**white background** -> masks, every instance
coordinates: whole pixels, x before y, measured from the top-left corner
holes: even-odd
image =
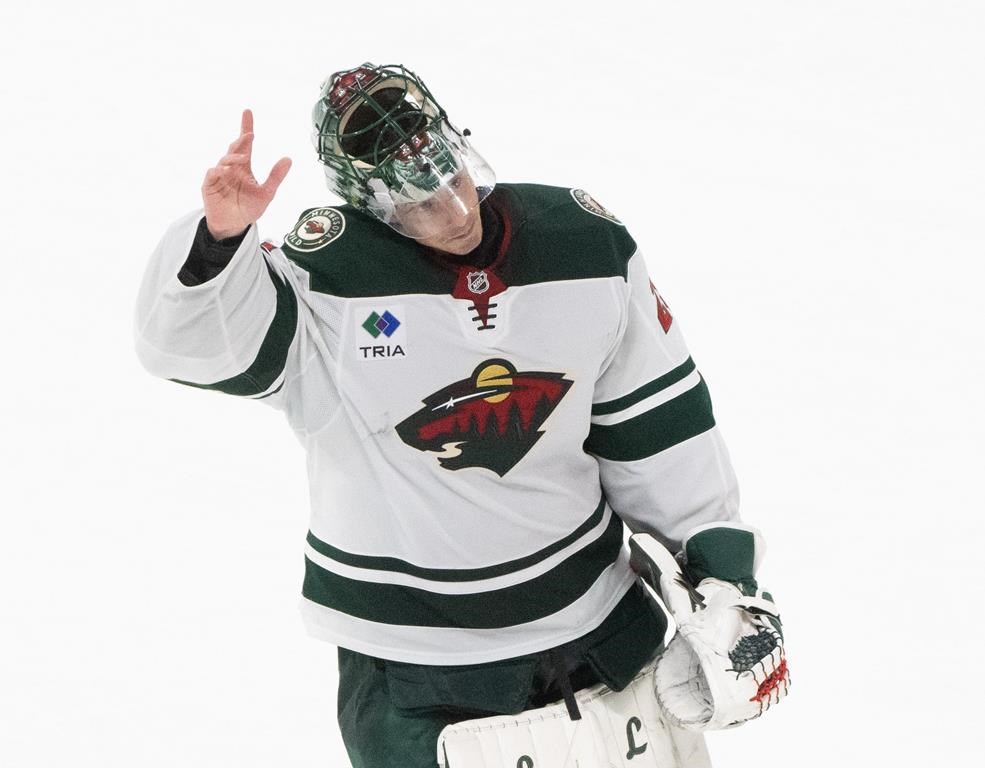
[[[168,222],[198,205],[201,177],[237,134],[241,108],[255,110],[258,174],[286,154],[296,163],[260,226],[266,236],[281,237],[304,207],[331,202],[308,139],[308,117],[323,75],[363,62],[403,63],[419,73],[503,179],[585,187],[623,220],[647,255],[653,279],[669,302],[710,385],[743,490],[743,515],[764,530],[771,548],[762,575],[783,609],[794,684],[789,700],[761,721],[709,739],[717,766],[966,765],[979,750],[983,590],[981,269],[985,191],[985,4],[942,0],[879,0],[549,3],[431,2],[3,3],[0,56],[0,210],[6,247],[0,291],[4,370],[0,408],[0,766],[345,766],[334,718],[335,648],[304,636],[297,610],[307,503],[302,452],[278,413],[262,406],[155,380],[141,370],[131,348],[131,312],[143,265]]]

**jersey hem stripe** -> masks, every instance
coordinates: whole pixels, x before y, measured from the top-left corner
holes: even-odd
[[[622,546],[622,523],[617,515],[612,514],[607,528],[599,538],[563,561],[556,567],[539,576],[512,586],[477,593],[461,594],[441,594],[422,589],[392,584],[382,584],[347,578],[326,570],[305,557],[305,577],[301,594],[308,599],[355,617],[384,624],[424,627],[459,627],[485,629],[502,628],[537,620],[561,610],[584,594],[605,570],[617,560]]]
[[[322,541],[309,531],[307,537],[307,542],[316,552],[341,564],[353,567],[404,574],[438,582],[459,582],[483,580],[511,574],[528,568],[559,552],[602,523],[607,501],[603,495],[593,513],[570,534],[532,554],[496,565],[470,569],[447,569],[422,567],[398,558],[390,557],[360,555],[347,552]]]
[[[310,636],[375,657],[410,663],[443,665],[484,663],[542,651],[585,635],[600,625],[637,579],[628,566],[628,558],[621,553],[619,560],[607,569],[584,595],[560,612],[530,623],[512,626],[507,629],[424,628],[381,625],[349,616],[305,598],[301,599],[300,606],[306,629]]]
[[[606,512],[598,526],[573,543],[569,548],[549,556],[527,568],[491,578],[469,581],[435,581],[392,571],[368,570],[344,565],[323,556],[308,545],[305,554],[308,559],[320,568],[341,576],[367,582],[414,587],[441,594],[473,594],[487,592],[529,581],[559,566],[564,560],[598,540],[605,533],[614,512],[606,505]]]

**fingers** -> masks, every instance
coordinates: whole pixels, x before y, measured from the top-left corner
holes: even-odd
[[[220,189],[233,188],[241,190],[255,189],[258,185],[252,174],[244,161],[233,162],[227,162],[225,157],[220,163],[207,171],[203,187],[209,187],[216,190]]]
[[[221,158],[218,164],[219,167],[226,166],[231,166],[244,165],[249,166],[251,158],[250,153],[228,153],[222,158]]]
[[[252,111],[247,109],[242,112],[240,135],[229,145],[227,152],[207,174],[203,184],[203,191],[213,194],[224,196],[234,189],[236,195],[255,196],[255,202],[259,202],[265,208],[286,176],[293,162],[288,157],[281,158],[273,167],[264,183],[259,185],[253,175],[251,164],[253,139],[254,140]]]
[[[243,134],[230,144],[226,154],[217,162],[217,167],[245,166],[246,171],[252,176],[251,159],[254,134],[252,132]]]
[[[254,136],[253,127],[253,115],[251,110],[245,109],[242,114],[241,121],[241,128],[240,135],[229,146],[227,153],[231,154],[244,152],[248,155],[251,153]]]
[[[207,171],[203,186],[203,190],[207,189],[213,191],[235,187],[240,188],[244,185],[256,185],[250,165],[250,155],[243,153],[228,153],[212,168]]]
[[[230,153],[246,152],[247,154],[251,153],[254,136],[253,132],[242,134],[234,141],[230,144],[227,152]]]
[[[212,192],[217,192],[233,187],[232,172],[231,167],[225,166],[216,166],[208,170],[205,176],[202,186],[203,191]]]
[[[283,157],[274,165],[267,179],[261,187],[264,192],[272,197],[286,176],[292,164],[291,158]]]

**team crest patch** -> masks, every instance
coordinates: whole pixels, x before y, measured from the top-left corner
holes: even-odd
[[[406,445],[433,455],[444,469],[453,470],[475,467],[483,467],[503,476],[525,456],[544,433],[540,428],[564,397],[573,382],[561,373],[534,371],[520,371],[506,359],[489,359],[477,366],[471,376],[453,383],[425,397],[423,407],[396,426],[397,433]]]
[[[311,211],[301,218],[293,230],[285,237],[285,241],[295,250],[308,252],[322,248],[339,237],[345,229],[345,220],[343,215],[338,211],[332,208],[319,208]]]
[[[571,189],[570,192],[573,198],[580,207],[593,214],[611,221],[620,225],[624,224],[619,219],[588,193],[581,189]]]

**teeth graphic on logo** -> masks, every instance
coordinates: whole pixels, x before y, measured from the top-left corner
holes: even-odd
[[[414,448],[434,454],[443,468],[455,470],[471,467],[485,467],[503,476],[524,457],[544,433],[539,429],[565,395],[573,382],[560,373],[542,372],[518,372],[513,364],[503,359],[489,359],[480,364],[470,377],[451,384],[425,398],[424,407],[397,425],[396,430],[403,441]]]

